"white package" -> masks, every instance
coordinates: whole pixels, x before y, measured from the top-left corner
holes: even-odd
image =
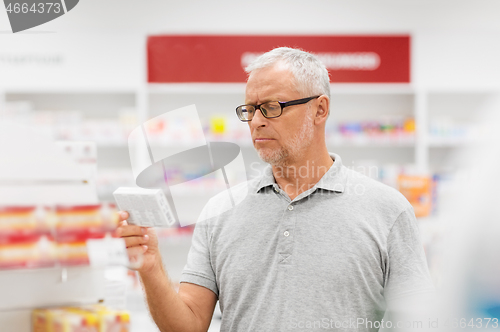
[[[171,210],[162,189],[148,189],[133,187],[120,187],[112,193],[120,210],[129,212],[128,224],[137,225],[147,227],[166,227],[171,226],[175,223],[175,219],[172,214]]]

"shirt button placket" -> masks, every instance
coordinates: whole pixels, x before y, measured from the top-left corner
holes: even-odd
[[[292,211],[294,210],[294,206],[290,202],[286,209],[283,218],[281,228],[281,241],[279,253],[280,257],[286,257],[286,259],[280,259],[280,264],[292,264],[293,259],[292,254],[294,245],[293,232],[294,231],[296,215]]]
[[[292,220],[294,220],[294,216],[289,216],[287,219],[289,222],[290,223],[285,225],[286,229],[283,234],[286,237],[288,237],[290,234],[289,230],[291,229],[287,227],[292,227],[292,223],[291,225]],[[292,211],[294,209],[293,205],[290,205],[286,208],[290,211]]]

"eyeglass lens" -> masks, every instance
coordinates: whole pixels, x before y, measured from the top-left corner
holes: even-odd
[[[261,104],[259,108],[264,117],[276,117],[280,115],[281,113],[281,107],[279,103],[277,102],[267,102],[269,103]],[[241,116],[244,120],[251,120],[255,114],[256,110],[255,106],[249,105],[244,105],[239,108],[239,109]]]

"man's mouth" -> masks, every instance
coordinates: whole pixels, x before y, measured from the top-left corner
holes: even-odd
[[[254,141],[254,143],[264,143],[269,142],[275,139],[269,138],[256,138]]]

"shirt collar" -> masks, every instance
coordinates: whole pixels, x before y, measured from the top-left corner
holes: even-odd
[[[346,184],[347,179],[346,168],[343,166],[342,161],[340,156],[334,153],[328,153],[334,161],[333,165],[329,169],[315,186],[315,187],[340,193],[344,192]]]
[[[259,182],[258,183],[255,189],[255,192],[259,192],[261,189],[266,187],[275,185],[276,184],[272,171],[272,166],[268,164],[264,169]]]
[[[318,182],[314,187],[341,193],[344,192],[347,178],[346,170],[342,163],[340,156],[334,153],[328,153],[334,162],[330,168]],[[255,188],[255,193],[259,192],[262,188],[277,185],[274,178],[271,165],[267,165],[264,170],[259,182]]]

